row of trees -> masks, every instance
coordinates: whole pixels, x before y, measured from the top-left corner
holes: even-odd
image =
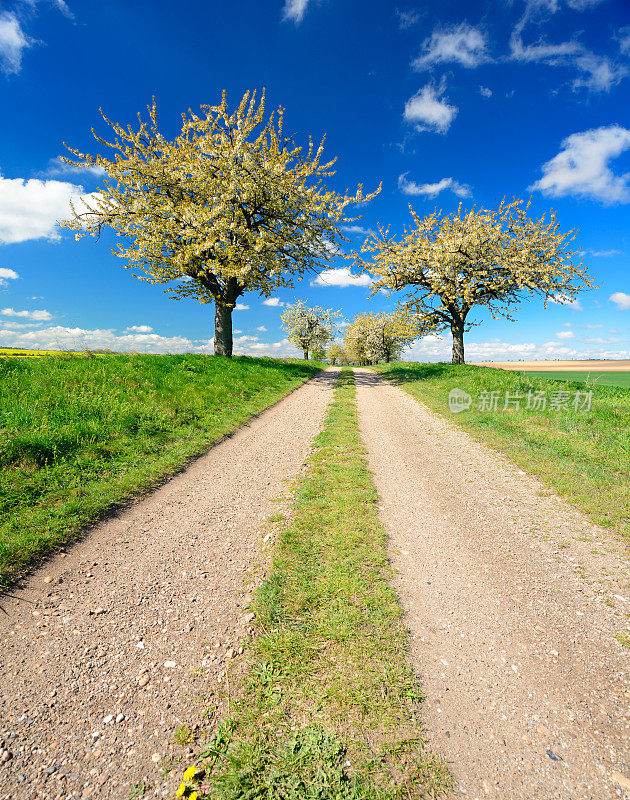
[[[282,326],[291,342],[302,351],[305,359],[309,359],[309,352],[317,359],[329,358],[330,362],[366,364],[391,361],[399,358],[406,346],[423,334],[423,330],[414,316],[405,311],[397,311],[393,313],[367,313],[359,315],[347,326],[342,345],[334,341],[342,314],[338,311],[307,306],[299,299],[295,304],[289,306],[281,316]]]
[[[232,312],[240,295],[249,290],[267,296],[331,261],[346,238],[340,230],[360,218],[345,216],[349,206],[369,202],[381,189],[365,195],[360,184],[352,196],[327,189],[323,181],[334,174],[335,159],[323,162],[323,142],[302,148],[283,133],[283,108],[265,118],[265,97],[246,92],[236,110],[230,113],[224,92],[221,103],[182,115],[181,133],[170,141],[159,131],[155,100],[148,110],[148,121],[138,117],[138,128],[119,125],[102,116],[115,135],[111,142],[93,133],[105,154],[90,155],[69,147],[72,157],[63,160],[75,167],[101,168],[106,176],[103,185],[62,223],[82,235],[98,236],[108,226],[124,241],[113,250],[140,280],[163,285],[173,298],[191,297],[215,305],[215,354],[232,356]],[[397,239],[382,228],[368,237],[360,251],[350,254],[356,267],[374,276],[373,294],[403,292],[397,315],[364,314],[347,329],[345,348],[354,360],[392,359],[416,336],[449,329],[453,337],[453,362],[464,362],[464,333],[471,325],[470,311],[483,307],[494,317],[512,318],[519,304],[528,294],[567,303],[592,282],[571,247],[575,231],[561,234],[555,213],[532,220],[527,205],[516,199],[493,210],[475,209],[444,215],[438,211],[421,219],[411,208],[414,226]],[[302,351],[322,350],[329,342],[330,312],[301,306],[282,315],[285,325]]]

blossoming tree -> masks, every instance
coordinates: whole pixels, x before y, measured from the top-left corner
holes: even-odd
[[[392,360],[400,357],[405,347],[413,341],[429,331],[424,329],[410,314],[403,310],[392,313],[365,313],[356,317],[347,329],[344,338],[345,349],[351,359],[359,363],[377,363],[381,361],[388,363]]]
[[[461,205],[456,213],[442,216],[436,212],[422,219],[409,207],[416,227],[405,231],[401,239],[390,238],[387,230],[380,228],[378,234],[372,234],[363,245],[362,252],[372,253],[371,262],[357,254],[357,262],[377,277],[372,292],[407,290],[402,306],[438,331],[450,328],[453,338],[452,363],[464,363],[464,332],[472,326],[467,316],[473,308],[486,308],[493,318],[505,317],[511,320],[520,303],[529,295],[541,295],[546,306],[549,300],[568,304],[583,289],[593,285],[582,263],[573,263],[580,250],[571,250],[570,243],[576,238],[574,229],[561,234],[555,211],[534,220],[528,216],[531,201],[524,206],[522,200],[501,203],[496,210],[478,209],[463,211]]]
[[[134,276],[153,284],[165,284],[170,296],[195,298],[201,303],[215,302],[215,354],[232,356],[232,312],[240,295],[251,290],[267,296],[280,287],[292,286],[295,278],[330,260],[340,241],[346,241],[339,228],[352,220],[345,215],[348,205],[372,199],[381,190],[364,196],[361,185],[353,196],[337,194],[323,185],[337,159],[322,163],[324,140],[315,148],[310,138],[306,152],[283,134],[283,108],[265,118],[265,92],[257,103],[256,93],[246,92],[236,111],[229,111],[225,91],[219,106],[201,106],[201,113],[182,114],[181,134],[169,141],[158,129],[155,100],[148,110],[148,122],[138,116],[138,130],[115,123],[102,114],[116,136],[111,143],[94,133],[94,137],[112,156],[85,154],[71,147],[65,163],[84,168],[100,167],[106,175],[103,186],[63,224],[77,231],[77,238],[83,235],[98,236],[107,225],[125,240],[113,252],[126,260],[126,267],[141,271]]]
[[[288,340],[301,350],[305,359],[309,359],[309,351],[324,349],[327,343],[332,341],[335,328],[335,319],[342,317],[340,312],[318,307],[308,307],[299,299],[295,304],[288,306],[281,316],[283,329],[287,332]]]

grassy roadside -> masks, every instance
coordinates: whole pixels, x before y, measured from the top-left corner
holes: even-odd
[[[180,794],[226,800],[253,798],[265,800],[388,800],[395,798],[432,798],[444,795],[451,781],[445,765],[425,751],[418,716],[422,693],[408,661],[409,644],[397,596],[388,583],[389,568],[385,548],[385,533],[376,516],[377,496],[370,477],[358,429],[352,371],[342,371],[324,431],[316,438],[306,471],[296,486],[294,516],[281,530],[271,573],[257,594],[254,605],[258,632],[249,645],[247,675],[241,697],[232,708],[232,719],[222,724],[209,747],[202,752],[202,771],[194,778],[188,769]]]
[[[542,480],[570,502],[591,516],[597,523],[630,537],[630,389],[599,385],[586,387],[582,382],[559,381],[508,371],[466,365],[428,364],[400,362],[373,368],[399,385],[430,408],[503,453],[521,467]],[[569,401],[568,408],[528,410],[525,407],[527,392],[546,392],[549,402],[553,392],[568,391],[572,399],[576,390],[593,389],[591,410],[575,410]],[[462,389],[473,397],[473,405],[469,410],[454,414],[449,411],[448,396],[452,388]],[[478,410],[481,391],[497,391],[499,399],[498,409],[492,412]],[[504,411],[506,392],[523,397],[519,410],[512,405]]]
[[[0,589],[8,586],[29,564],[78,536],[83,528],[117,504],[150,487],[185,465],[187,461],[307,380],[324,366],[316,363],[240,357],[231,360],[199,355],[114,355],[103,358],[72,358],[57,356],[22,359],[0,359]]]

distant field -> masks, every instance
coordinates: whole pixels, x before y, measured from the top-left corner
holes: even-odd
[[[523,374],[550,380],[573,381],[582,382],[592,384],[610,386],[616,386],[630,388],[630,371],[625,372],[615,371],[606,371],[602,372],[592,371],[585,372],[581,371],[562,371],[544,370],[540,371],[526,370]]]
[[[594,384],[591,408],[574,407],[575,391],[586,393],[587,388],[583,382],[573,382],[568,372],[555,373],[547,371],[542,375],[532,375],[513,369],[490,369],[472,365],[430,364],[402,362],[375,367],[377,371],[394,380],[430,408],[507,455],[514,462],[549,485],[604,526],[613,528],[630,537],[630,389],[622,386]],[[468,409],[454,414],[449,409],[449,392],[454,389],[469,393],[472,401]],[[558,377],[569,398],[559,407],[553,407],[552,402],[559,390]],[[527,407],[528,392],[546,397],[547,405]],[[497,404],[490,409],[484,408],[480,399],[494,395]],[[522,371],[524,362],[514,362]],[[506,403],[506,397],[521,399]],[[622,379],[630,373],[620,372]]]
[[[59,355],[60,351],[38,350],[17,349],[9,348],[0,348],[0,357],[37,357],[47,355],[52,355],[54,354]]]
[[[200,355],[112,355],[105,358],[71,358],[59,354],[49,358],[0,358],[0,588],[5,587],[35,559],[76,537],[83,527],[120,502],[149,487],[186,464],[188,460],[308,379],[324,366],[315,362],[238,357],[231,360]]]

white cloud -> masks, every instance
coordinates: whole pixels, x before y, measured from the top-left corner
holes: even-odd
[[[83,176],[90,175],[96,177],[101,177],[107,174],[102,167],[97,166],[87,167],[88,168],[74,166],[63,162],[60,156],[50,160],[48,167],[43,174],[47,176],[55,177],[60,176]]]
[[[422,54],[412,62],[413,68],[419,71],[429,68],[440,63],[457,63],[468,68],[473,68],[491,60],[487,50],[487,40],[484,32],[465,23],[461,23],[450,28],[434,31],[431,36],[424,41]]]
[[[264,300],[262,304],[266,306],[275,307],[283,307],[284,303],[281,302],[279,298],[275,297],[271,297]]]
[[[29,348],[54,349],[58,350],[107,349],[119,351],[133,351],[159,353],[164,352],[207,352],[212,349],[210,342],[196,347],[192,340],[182,336],[164,337],[154,333],[138,333],[118,335],[111,329],[88,329],[53,326],[36,330],[18,332],[0,329],[0,340],[3,346],[15,346]]]
[[[241,344],[247,342],[258,342],[260,338],[256,336],[244,335],[240,336],[236,337],[232,340],[236,344]]]
[[[630,131],[618,125],[612,125],[573,134],[564,139],[561,144],[562,149],[556,156],[542,166],[543,177],[531,186],[530,190],[538,190],[547,195],[558,197],[570,195],[588,197],[610,204],[630,201],[629,174],[615,176],[609,168],[609,161],[618,156],[630,147]]]
[[[555,0],[528,0],[524,14],[514,28],[510,40],[510,56],[513,60],[529,63],[535,62],[574,69],[582,74],[573,81],[573,89],[586,88],[592,91],[608,91],[628,74],[626,66],[614,64],[608,57],[595,54],[574,39],[554,44],[540,39],[534,44],[525,45],[522,36],[524,28],[542,12],[556,13],[561,5]],[[600,0],[568,0],[568,5],[575,10],[584,10],[595,5]]]
[[[358,225],[351,225],[347,226],[342,226],[341,228],[344,232],[356,234],[361,234],[366,235],[370,233],[370,230]]]
[[[299,24],[302,20],[308,7],[310,0],[285,0],[282,17],[286,20],[292,20],[295,24]]]
[[[588,324],[584,326],[585,328],[593,330],[595,329],[599,329],[603,328],[603,325],[601,324]]]
[[[609,297],[609,301],[610,301],[616,304],[620,310],[630,310],[630,295],[622,292],[615,292]]]
[[[244,304],[240,303],[236,303],[234,310],[236,311],[240,311],[249,310],[249,305]]]
[[[55,180],[19,179],[8,179],[0,176],[0,244],[21,242],[31,239],[45,238],[54,239],[59,238],[57,223],[71,214],[70,201],[74,203],[76,208],[80,209],[84,201],[89,200],[90,195],[83,194],[83,187],[75,184]]]
[[[616,249],[611,249],[607,250],[585,250],[584,253],[593,257],[601,257],[605,258],[612,257],[619,255],[623,255],[623,251]]]
[[[22,54],[23,50],[31,44],[22,29],[20,23],[15,14],[9,12],[0,13],[0,65],[5,74],[16,74],[20,72]]]
[[[548,298],[549,302],[554,304],[563,306],[568,307],[576,311],[581,311],[582,307],[579,300],[570,298],[570,297],[563,295],[558,295],[554,297],[550,296]]]
[[[18,311],[12,308],[0,309],[0,314],[5,316],[16,317],[21,317],[31,319],[38,321],[44,321],[52,319],[52,314],[45,310],[22,310]]]
[[[487,87],[481,86],[480,85],[479,90],[482,96],[486,98],[490,98],[493,94],[492,90]]]
[[[260,332],[267,332],[267,328],[264,326],[258,326],[256,330]]]
[[[443,92],[443,88],[437,89],[431,84],[427,84],[406,102],[404,112],[404,120],[413,123],[418,131],[433,131],[445,134],[458,112],[458,107],[449,104],[444,100],[440,100],[440,96]]]
[[[622,54],[630,54],[630,27],[624,27],[619,30],[617,35],[617,39],[619,44],[619,49]]]
[[[574,333],[570,330],[566,330],[566,331],[555,332],[556,337],[560,339],[570,339],[574,337]]]
[[[469,186],[460,183],[451,177],[442,179],[436,183],[418,184],[414,181],[409,181],[406,177],[408,173],[404,173],[398,177],[398,187],[404,194],[411,195],[431,197],[435,197],[441,192],[447,190],[462,198],[471,196],[471,191]]]
[[[134,325],[126,328],[125,331],[130,332],[145,333],[149,333],[153,332],[153,327],[146,325]]]
[[[339,268],[337,269],[331,269],[323,270],[311,283],[312,286],[334,286],[342,288],[352,286],[363,287],[372,286],[373,280],[368,274],[353,275],[349,268]]]
[[[0,287],[8,286],[8,280],[14,280],[19,278],[18,272],[8,268],[0,268]]]
[[[403,11],[396,8],[396,15],[398,19],[399,29],[407,29],[418,23],[420,19],[420,14],[414,11]]]

